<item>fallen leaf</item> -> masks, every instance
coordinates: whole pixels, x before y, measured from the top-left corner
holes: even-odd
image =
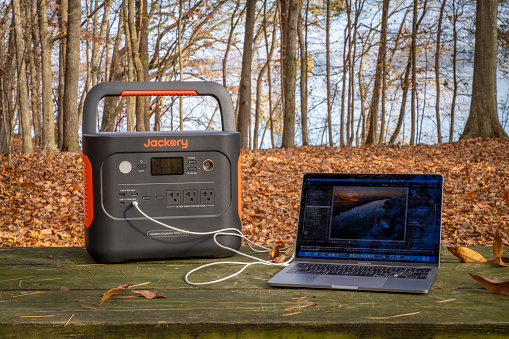
[[[101,304],[112,296],[117,294],[121,292],[129,289],[129,288],[134,285],[132,283],[128,283],[112,289],[103,294],[102,298],[99,302],[98,305],[102,305]]]
[[[496,262],[501,266],[507,266],[502,258],[504,245],[501,237],[499,232],[500,226],[499,226],[496,231],[494,236],[493,251],[494,254],[496,259],[493,261]]]
[[[487,261],[481,254],[474,250],[470,249],[466,247],[458,246],[454,246],[456,247],[447,247],[448,250],[462,261],[462,262],[467,263],[486,263]]]
[[[503,253],[503,249],[504,245],[502,239],[500,235],[500,227],[498,227],[495,233],[494,237],[493,252],[496,258],[501,257]]]
[[[140,295],[146,298],[146,299],[161,298],[166,298],[166,296],[158,293],[144,290],[145,291],[132,291],[132,292]]]
[[[281,255],[276,258],[275,258],[274,262],[279,264],[284,262],[286,257],[283,253],[282,255]]]
[[[295,249],[293,248],[289,248],[285,251],[285,255],[289,256],[294,254],[295,253]]]
[[[280,247],[281,246],[277,245],[272,248],[272,249],[269,253],[271,259],[274,260],[278,257],[279,257],[279,251]]]
[[[470,192],[467,196],[468,198],[473,199],[477,198],[478,196],[478,192],[476,191],[472,191],[474,192]]]
[[[498,278],[488,279],[484,277],[478,275],[470,274],[470,276],[488,290],[495,293],[500,294],[509,295],[509,281],[502,281]]]
[[[503,195],[505,199],[509,199],[509,188],[506,188],[505,190],[504,188]]]

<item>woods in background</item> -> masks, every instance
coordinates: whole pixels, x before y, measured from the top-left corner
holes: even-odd
[[[0,154],[10,153],[14,134],[21,134],[24,152],[45,151],[78,151],[80,147],[80,125],[86,93],[97,83],[108,81],[153,81],[210,80],[222,84],[232,93],[243,148],[291,147],[298,145],[352,146],[394,144],[439,143],[477,136],[506,138],[509,127],[509,5],[506,1],[436,0],[364,0],[356,1],[230,0],[213,1],[195,0],[108,0],[104,1],[56,0],[40,1],[11,0],[0,3]],[[187,127],[219,128],[215,123],[217,108],[206,109],[192,108],[193,114],[188,113],[183,99],[152,97],[107,97],[103,101],[97,121],[99,131],[183,130]]]

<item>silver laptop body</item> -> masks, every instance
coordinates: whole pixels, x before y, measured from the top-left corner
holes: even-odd
[[[267,282],[272,286],[401,292],[412,293],[427,293],[438,271],[440,259],[440,252],[443,179],[439,174],[368,174],[318,173],[306,173],[303,179],[295,255],[295,260]]]

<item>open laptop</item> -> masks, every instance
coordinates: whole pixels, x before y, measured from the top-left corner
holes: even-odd
[[[268,283],[273,286],[404,292],[413,293],[427,293],[438,271],[440,250],[443,179],[441,175],[421,174],[365,174],[309,173],[304,175],[302,188],[300,210],[294,262],[270,279]]]

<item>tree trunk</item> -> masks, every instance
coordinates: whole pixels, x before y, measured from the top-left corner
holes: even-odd
[[[268,123],[270,127],[270,132],[271,148],[275,148],[274,135],[273,112],[273,108],[272,97],[272,83],[271,70],[271,66],[270,61],[267,65],[268,94],[269,110],[269,121]],[[274,28],[272,32],[273,37],[272,35],[273,47],[275,42],[276,31],[278,11],[277,2],[276,4],[276,8],[273,21],[273,26]],[[268,41],[267,27],[264,27],[264,34],[266,49],[266,53],[269,54]],[[266,1],[264,4],[264,11],[266,15]],[[263,136],[262,141],[263,143]]]
[[[121,37],[124,32],[124,24],[123,15],[119,15],[119,27],[115,41],[113,52],[111,59],[108,81],[121,81],[124,73],[122,61],[123,52],[119,48]],[[104,107],[100,132],[112,132],[114,129],[114,122],[119,110],[126,100],[123,100],[118,108],[119,97],[113,96],[104,98]]]
[[[301,13],[299,13],[298,26],[298,36],[300,49],[301,63],[300,88],[301,108],[302,141],[303,146],[309,146],[308,130],[307,126],[308,122],[308,110],[307,106],[308,92],[307,86],[308,70],[307,45],[307,32],[308,28],[307,16],[309,5],[309,0],[307,2],[306,16],[306,20],[304,24],[303,22]],[[302,31],[304,29],[305,33],[304,35]]]
[[[94,85],[96,85],[101,73],[100,58],[101,55],[100,48],[106,46],[106,35],[108,28],[109,16],[113,0],[107,0],[101,5],[104,9],[104,11],[99,33],[97,37],[93,33],[92,50],[90,64],[87,70],[86,84],[83,91],[79,106],[79,116],[82,118],[84,101],[86,95]],[[105,98],[105,108],[107,100],[112,98]],[[97,25],[94,22],[94,33]],[[103,111],[103,117],[108,115]],[[119,26],[119,30],[121,30],[121,26]]]
[[[374,84],[370,109],[370,117],[368,133],[366,140],[366,145],[373,145],[378,144],[377,136],[378,132],[378,109],[381,91],[382,80],[386,56],[387,36],[387,25],[389,4],[389,0],[383,0],[382,9],[382,25],[380,35],[380,40]],[[383,137],[381,134],[379,137]]]
[[[137,0],[137,13],[138,13],[136,22],[137,30],[139,33],[139,46],[140,60],[142,64],[143,70],[143,77],[141,81],[149,81],[149,64],[148,39],[149,19],[148,4],[147,0]],[[141,107],[142,114],[144,121],[145,130],[148,131],[150,130],[150,117],[149,110],[150,96],[141,96],[139,101],[142,106]]]
[[[409,53],[408,62],[405,69],[404,78],[401,85],[402,91],[402,100],[400,108],[400,112],[396,128],[390,139],[389,144],[394,145],[402,126],[405,114],[407,97],[409,84],[409,79],[411,67],[411,55],[412,51],[410,48]]]
[[[30,46],[27,49],[27,54],[29,62],[30,72],[30,90],[31,94],[30,99],[34,132],[34,146],[39,150],[42,142],[42,128],[40,102],[40,63],[36,62],[34,54],[41,55],[37,43],[39,40],[36,30],[37,25],[36,20],[37,4],[33,2],[25,8],[27,20],[30,24],[30,28],[25,33],[25,39]]]
[[[15,50],[14,35],[10,34],[7,46],[7,50],[0,49],[0,60],[5,60],[5,62],[2,66],[2,70],[0,73],[0,154],[8,154],[8,165],[11,166],[12,125],[13,113],[13,105],[12,94],[13,80],[15,77]],[[12,29],[13,22],[11,26]]]
[[[241,134],[241,148],[248,148],[248,130],[251,111],[251,67],[253,48],[253,38],[256,9],[256,0],[247,1],[246,8],[246,19],[244,40],[242,64],[241,77],[239,88],[239,111],[237,125],[237,129]]]
[[[486,0],[484,1],[477,1],[476,12],[476,28],[475,41],[474,70],[472,88],[472,96],[469,116],[460,139],[467,139],[475,137],[492,138],[494,137],[499,138],[509,139],[509,138],[499,122],[497,110],[497,85],[496,81],[497,61],[497,20],[498,0]]]
[[[241,12],[236,21],[234,19],[240,5],[240,0],[237,0],[236,3],[235,8],[231,16],[231,21],[229,34],[224,56],[222,62],[222,69],[223,87],[227,88],[227,69],[226,69],[228,57],[231,48],[231,44],[233,37],[234,31],[242,15],[242,13]]]
[[[68,26],[66,42],[66,57],[65,78],[64,101],[63,107],[64,111],[64,118],[62,151],[79,151],[80,147],[78,134],[79,126],[78,101],[79,68],[80,64],[80,30],[81,4],[81,0],[69,0],[68,5]]]
[[[259,125],[261,105],[262,97],[261,99],[262,89],[262,81],[272,61],[272,59],[275,48],[276,43],[275,39],[276,35],[273,33],[271,46],[269,52],[268,50],[267,59],[258,76],[257,83],[256,101],[255,108],[255,123],[253,143],[253,148],[258,149],[261,144],[259,144],[258,136],[259,132]],[[263,29],[266,33],[266,24],[267,26],[266,18],[264,18]],[[262,141],[263,143],[263,136]]]
[[[346,53],[347,48],[349,39],[349,35],[351,30],[350,9],[350,5],[348,0],[346,0],[345,3],[348,18],[345,29],[344,28],[343,60],[342,92],[341,97],[340,127],[340,146],[345,146],[345,134],[344,136],[345,128],[344,129],[345,122],[345,100],[346,86],[347,70],[347,66],[350,60]],[[349,123],[347,119],[347,139],[348,137],[348,129]]]
[[[16,49],[17,71],[17,94],[19,105],[19,114],[23,145],[23,153],[33,153],[32,137],[31,133],[30,114],[28,106],[28,87],[26,67],[25,58],[24,59],[25,46],[23,36],[23,29],[21,19],[20,0],[12,0],[15,41]]]
[[[58,100],[57,126],[58,134],[58,147],[61,148],[63,143],[63,130],[64,102],[65,78],[66,50],[65,38],[60,39],[59,48],[59,73]],[[66,33],[68,28],[68,0],[57,0],[58,8],[57,10],[59,27],[60,31]],[[47,16],[46,18],[46,26],[47,24]],[[49,57],[48,60],[52,60]],[[51,84],[51,81],[47,83]]]
[[[456,0],[453,0],[452,3],[453,21],[452,19],[453,31],[453,47],[452,56],[453,78],[453,91],[451,107],[450,118],[449,138],[449,142],[452,142],[454,137],[454,127],[456,99],[458,90],[457,71],[457,27],[456,29],[457,17],[456,10],[455,8]]]
[[[412,74],[411,83],[411,126],[410,145],[414,145],[415,141],[416,112],[415,102],[416,98],[417,83],[416,78],[416,57],[417,49],[416,45],[417,41],[417,12],[418,0],[414,0],[413,3],[412,39],[411,46],[412,53],[411,56],[412,60],[411,65],[411,76]]]
[[[140,54],[140,40],[138,39],[137,28],[135,24],[135,7],[134,0],[128,0],[128,24],[129,32],[131,43],[131,52],[135,70],[136,72],[136,77],[137,81],[144,81],[144,70]],[[136,117],[136,131],[146,131],[144,116],[145,98],[144,96],[136,96],[136,109],[135,113]]]
[[[131,82],[136,80],[135,75],[133,56],[132,47],[132,40],[130,36],[129,18],[128,10],[128,6],[127,2],[123,2],[122,6],[122,10],[124,19],[124,29],[126,42],[127,54],[127,80]],[[128,132],[131,132],[135,130],[136,116],[135,108],[136,106],[136,97],[128,96],[126,102],[127,102],[126,107],[127,129]]]
[[[440,51],[441,45],[440,47],[441,40],[442,22],[444,10],[447,0],[441,0],[443,1],[441,6],[440,11],[438,22],[436,47],[435,56],[435,69],[436,91],[436,112],[437,134],[437,141],[439,144],[442,143],[441,125],[440,116],[440,74],[439,70],[440,62]]]
[[[286,0],[281,0],[281,13],[286,12],[286,15],[281,17],[287,20],[285,25],[282,24],[283,29],[282,33],[285,37],[283,40],[286,44],[284,56],[282,59],[282,68],[284,69],[283,86],[283,98],[284,102],[283,109],[283,125],[282,146],[287,148],[295,146],[295,108],[296,104],[295,99],[297,62],[296,58],[297,24],[300,7],[300,2],[291,0],[285,5]]]
[[[331,95],[330,72],[330,1],[326,1],[326,61],[326,75],[327,107],[327,120],[329,139],[329,148],[334,146],[333,142],[332,119],[332,111]]]
[[[183,0],[179,0],[179,7],[178,26],[177,39],[178,47],[177,45],[178,50],[179,72],[179,80],[183,82],[183,70],[182,47],[182,20],[183,4]],[[180,127],[181,132],[184,127],[184,123],[183,102],[183,98],[179,96],[179,111]]]

